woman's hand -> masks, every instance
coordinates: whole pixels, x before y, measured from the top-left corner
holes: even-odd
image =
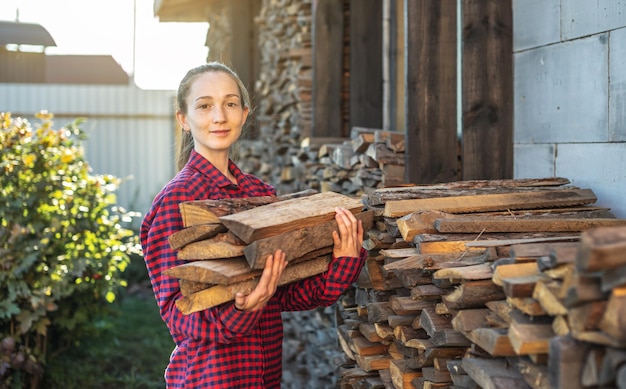
[[[337,221],[339,232],[335,231],[332,234],[334,243],[333,254],[335,258],[342,257],[358,257],[363,243],[363,230],[362,221],[356,219],[356,217],[348,210],[339,206],[336,210],[335,220]]]
[[[235,298],[235,306],[238,310],[247,311],[255,311],[263,308],[275,293],[281,276],[288,263],[285,259],[285,253],[279,249],[272,255],[268,256],[266,263],[259,282],[256,287],[250,294],[246,295],[241,292],[236,293]]]

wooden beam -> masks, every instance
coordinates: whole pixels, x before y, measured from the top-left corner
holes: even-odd
[[[462,179],[498,179],[511,178],[513,174],[513,16],[511,0],[462,0],[463,24],[462,67],[463,80],[462,101],[463,120],[462,139]]]
[[[457,0],[423,1],[405,0],[405,41],[406,129],[406,181],[417,184],[455,181],[459,178],[457,172],[457,58],[457,32],[456,28]]]
[[[312,28],[313,42],[313,92],[312,137],[337,137],[342,135],[343,66],[344,60],[343,56],[344,50],[343,44],[344,40],[344,10],[343,1],[329,0],[318,0],[313,3],[313,24]]]

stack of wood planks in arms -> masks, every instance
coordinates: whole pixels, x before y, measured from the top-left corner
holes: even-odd
[[[371,252],[352,298],[346,297],[337,308],[338,323],[337,331],[341,346],[353,364],[342,370],[341,388],[573,388],[626,386],[626,220],[616,219],[609,210],[594,205],[596,198],[592,191],[571,186],[566,178],[486,181],[463,181],[446,184],[380,189],[363,197],[367,209],[375,212],[374,227],[369,231],[365,245]]]
[[[278,249],[283,250],[289,263],[279,283],[283,285],[321,273],[327,270],[333,248],[332,231],[338,228],[334,219],[336,207],[343,207],[351,211],[368,230],[372,225],[373,211],[364,212],[362,200],[331,192],[319,193],[308,191],[279,197],[270,196],[264,197],[193,201],[181,203],[180,208],[185,228],[169,237],[170,246],[177,252],[177,257],[188,262],[165,270],[167,276],[177,278],[183,297],[176,301],[177,308],[185,314],[196,312],[233,300],[236,292],[240,291],[248,293],[254,289],[265,265],[266,258]]]

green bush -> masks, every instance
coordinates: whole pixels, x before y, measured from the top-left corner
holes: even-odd
[[[2,215],[0,233],[0,388],[37,387],[43,374],[47,360],[68,346],[90,329],[90,321],[106,309],[126,283],[121,277],[130,260],[129,255],[139,252],[136,233],[123,226],[132,219],[133,215],[117,207],[115,193],[121,180],[109,175],[92,175],[81,144],[86,138],[80,127],[80,120],[57,130],[53,129],[52,114],[43,111],[35,116],[42,122],[34,130],[27,119],[11,117],[10,113],[0,113],[1,142],[0,175],[0,211]]]

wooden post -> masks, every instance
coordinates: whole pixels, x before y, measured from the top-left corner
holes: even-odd
[[[457,177],[457,138],[456,113],[457,109],[456,78],[457,61],[456,50],[456,26],[457,4],[456,0],[431,1],[427,0],[405,0],[405,65],[406,101],[406,182],[419,184],[455,181]]]
[[[463,90],[462,171],[462,180],[513,178],[513,94],[512,9],[511,0],[463,0],[463,47],[462,58]]]
[[[381,0],[351,0],[350,6],[350,128],[355,127],[382,128],[383,114],[382,102],[383,98],[382,79],[382,30],[383,26],[382,5]]]
[[[344,8],[343,1],[331,0],[317,0],[313,5],[313,79],[313,94],[312,137],[337,137],[342,135],[342,123],[343,119],[342,110],[342,97],[344,50]]]

